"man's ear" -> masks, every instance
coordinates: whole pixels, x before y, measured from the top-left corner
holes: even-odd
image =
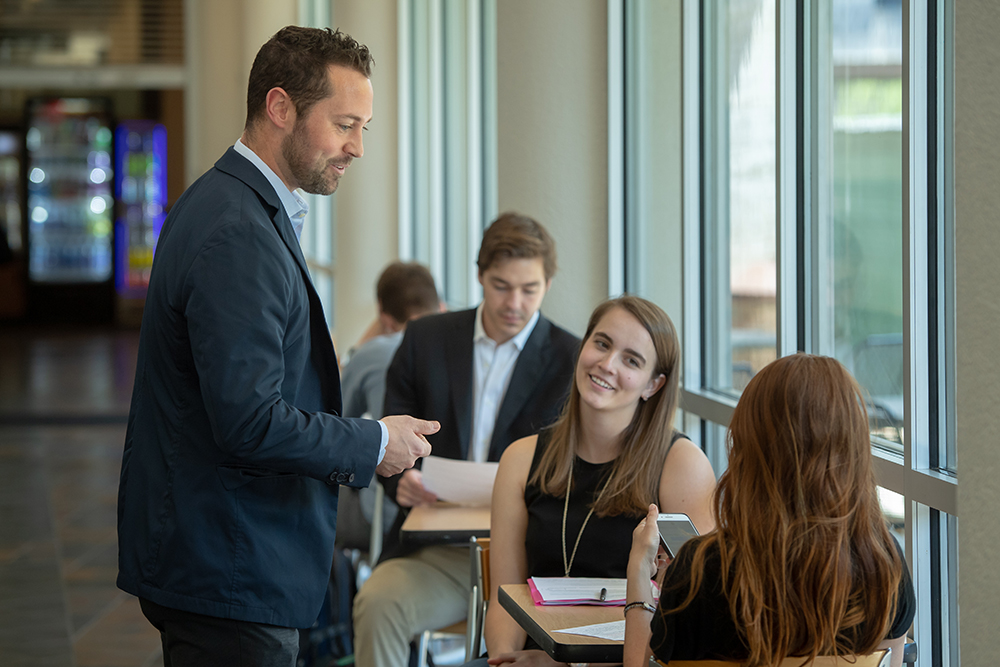
[[[286,92],[281,87],[275,87],[268,91],[265,100],[265,107],[267,115],[271,122],[276,126],[282,129],[290,129],[294,124],[296,117],[295,107],[292,101]]]

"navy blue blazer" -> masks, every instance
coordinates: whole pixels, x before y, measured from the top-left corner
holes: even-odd
[[[467,459],[472,434],[474,337],[476,309],[460,311],[423,317],[408,324],[402,341],[388,370],[384,415],[404,414],[441,423],[440,431],[427,437],[432,447],[432,455],[455,459]],[[536,433],[557,419],[569,394],[581,340],[541,315],[516,362],[494,426],[488,454],[488,461],[498,461],[505,448],[517,439]],[[383,547],[383,560],[409,552],[398,545],[398,528],[402,525],[406,512],[401,512]],[[394,500],[400,474],[389,478],[380,478],[390,498]]]
[[[123,455],[118,506],[119,588],[163,606],[206,615],[290,627],[308,627],[317,619],[332,565],[339,483],[363,489],[374,476],[382,433],[376,421],[340,418],[341,398],[336,357],[320,304],[288,216],[272,186],[254,165],[231,149],[180,197],[163,226],[152,270],[141,331],[137,367]]]

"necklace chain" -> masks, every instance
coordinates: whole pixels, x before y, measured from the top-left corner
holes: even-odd
[[[566,495],[562,520],[562,552],[564,568],[564,576],[569,577],[570,573],[581,538],[585,528],[594,511],[593,506],[588,512],[579,531],[571,554],[568,560],[567,559],[566,525],[569,505],[570,489],[572,481],[572,470],[571,468],[567,484]],[[610,476],[602,488],[594,503],[595,507],[599,502],[610,481]]]

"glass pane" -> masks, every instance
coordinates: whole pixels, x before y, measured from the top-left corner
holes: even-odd
[[[26,139],[27,206],[28,216],[29,280],[40,283],[100,283],[112,279],[112,262],[114,191],[112,156],[113,126],[108,102],[102,98],[38,98],[29,102]]]
[[[905,554],[906,543],[905,538],[905,497],[883,487],[878,487],[877,491],[879,500],[883,515],[889,525],[890,531],[903,549]]]
[[[640,295],[660,305],[679,327],[682,313],[678,287],[683,282],[681,244],[677,242],[682,215],[680,182],[681,159],[678,148],[681,143],[681,85],[679,66],[681,59],[681,39],[669,38],[680,34],[681,3],[645,2],[637,0],[625,4],[626,25],[625,132],[625,211],[626,291]]]
[[[912,636],[916,642],[921,664],[936,665],[959,665],[958,570],[957,550],[958,544],[958,518],[922,503],[913,503],[914,525],[912,529],[915,553],[908,559],[916,588],[918,605]]]
[[[939,566],[939,578],[941,606],[940,628],[941,640],[940,653],[942,657],[941,664],[959,664],[959,635],[958,592],[958,517],[940,511],[939,515],[940,527],[940,540],[937,546],[940,555]]]
[[[955,125],[954,106],[954,3],[938,3],[934,8],[936,15],[937,35],[931,38],[937,40],[937,69],[939,82],[937,91],[938,119],[938,141],[939,161],[936,166],[940,175],[938,180],[939,220],[939,233],[944,251],[939,272],[945,277],[939,283],[939,302],[944,304],[942,312],[946,327],[942,342],[940,356],[944,360],[940,383],[945,396],[943,413],[948,415],[947,419],[939,420],[940,430],[945,436],[939,454],[939,466],[953,473],[957,473],[957,458],[954,416],[955,411],[954,383],[944,378],[954,378],[955,360],[954,315],[954,268],[952,263],[945,258],[954,257],[954,167],[953,154]]]
[[[867,395],[872,435],[893,443],[903,443],[903,375],[902,188],[902,4],[875,0],[833,0],[821,4],[817,60],[819,97],[818,122],[818,214],[821,248],[825,248],[828,270],[819,273],[829,277],[830,284],[822,286],[827,316],[823,347],[852,371]]]
[[[717,79],[709,84],[716,92],[715,136],[717,149],[707,162],[706,180],[718,183],[714,206],[715,218],[716,248],[728,256],[729,265],[715,268],[720,309],[716,326],[720,333],[728,332],[728,341],[719,341],[719,367],[713,373],[713,388],[738,393],[757,371],[776,357],[776,25],[774,0],[733,0],[720,4],[713,45]]]
[[[2,250],[4,239],[10,251],[20,254],[23,246],[22,231],[22,211],[21,166],[23,135],[14,131],[0,130],[0,248]]]

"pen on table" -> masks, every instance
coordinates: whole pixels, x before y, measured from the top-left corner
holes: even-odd
[[[600,592],[600,594],[599,598],[602,602],[606,600],[607,590],[606,588],[602,588]]]

